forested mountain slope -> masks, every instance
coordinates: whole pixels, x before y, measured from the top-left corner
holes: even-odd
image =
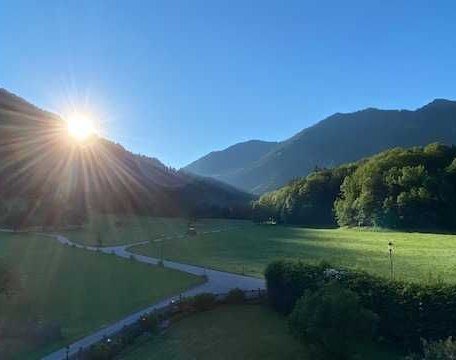
[[[259,194],[279,187],[296,177],[308,175],[315,168],[329,168],[348,162],[352,162],[396,146],[406,147],[421,146],[434,142],[451,145],[456,142],[456,102],[442,99],[438,99],[425,106],[414,111],[406,110],[381,110],[371,108],[352,113],[343,114],[337,113],[302,131],[291,138],[276,145],[269,151],[264,153],[261,158],[251,161],[247,165],[243,160],[243,154],[238,155],[241,166],[235,169],[231,166],[230,176],[205,171],[204,175],[215,177],[241,189]],[[199,169],[204,168],[204,158],[197,161],[199,168],[190,166],[185,169],[200,174]]]
[[[26,223],[69,223],[82,220],[87,209],[114,212],[137,212],[155,215],[202,215],[206,216],[233,215],[241,208],[248,206],[251,196],[216,181],[182,173],[169,168],[156,159],[133,154],[121,146],[96,135],[82,145],[70,139],[67,133],[66,123],[57,115],[41,110],[5,90],[0,90],[0,219]]]
[[[456,227],[456,146],[449,146],[433,143],[424,147],[394,148],[356,162],[329,169],[316,170],[304,178],[296,179],[280,189],[263,195],[254,205],[254,220],[261,222],[275,220],[281,223],[308,226],[360,226],[433,231],[453,231]]]

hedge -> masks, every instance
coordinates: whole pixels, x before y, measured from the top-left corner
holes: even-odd
[[[327,265],[311,266],[298,261],[275,261],[268,266],[265,273],[269,300],[271,304],[276,310],[286,314],[291,312],[297,300],[303,295],[306,290],[315,290],[328,282],[336,280],[342,285],[357,293],[363,306],[379,315],[379,334],[386,339],[407,349],[419,349],[422,338],[433,341],[456,335],[456,286],[442,283],[434,284],[421,284],[399,281],[391,281],[375,276],[366,273],[342,269],[336,270]]]

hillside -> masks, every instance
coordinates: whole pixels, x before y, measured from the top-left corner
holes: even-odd
[[[186,216],[191,214],[208,216],[223,215],[235,215],[236,209],[245,207],[252,198],[248,195],[217,181],[175,171],[165,166],[157,159],[133,154],[121,146],[103,138],[95,136],[83,145],[74,142],[68,136],[65,122],[58,116],[42,110],[5,90],[0,91],[0,220],[13,214],[20,217],[22,222],[66,223],[80,220],[87,209],[112,212],[139,212],[154,215]]]
[[[456,137],[456,102],[442,99],[438,99],[425,106],[414,111],[406,110],[381,110],[371,108],[352,113],[343,114],[337,113],[310,127],[303,130],[291,138],[279,143],[259,158],[246,164],[244,160],[240,161],[241,165],[234,169],[231,163],[229,174],[220,175],[223,171],[211,173],[207,170],[204,175],[211,176],[244,190],[259,194],[275,189],[285,184],[293,178],[306,175],[316,167],[333,167],[344,163],[358,160],[389,148],[399,146],[403,147],[422,146],[434,142],[439,142],[445,144],[454,144]],[[203,173],[198,169],[205,168],[204,158],[197,161],[199,167],[189,166],[184,169],[199,174]],[[239,159],[244,159],[244,154],[238,153]]]
[[[204,176],[210,176],[225,181],[229,178],[234,178],[239,171],[250,166],[250,164],[260,159],[280,143],[276,142],[269,142],[257,140],[253,140],[236,144],[220,151],[215,151],[193,162],[184,168],[186,171]]]

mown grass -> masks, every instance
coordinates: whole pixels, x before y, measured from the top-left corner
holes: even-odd
[[[160,237],[185,235],[188,229],[189,220],[182,218],[154,218],[143,216],[127,216],[100,214],[92,214],[88,222],[79,230],[66,231],[61,233],[76,242],[86,245],[99,245],[99,239],[102,246],[109,246],[126,244],[155,239]],[[216,229],[224,229],[227,227],[235,227],[245,225],[250,223],[248,221],[215,219],[200,219],[193,223],[199,233]]]
[[[0,233],[0,258],[10,264],[19,276],[21,288],[19,295],[7,300],[4,296],[0,296],[0,319],[9,319],[15,321],[22,321],[26,319],[35,319],[45,322],[54,321],[61,324],[64,339],[37,349],[30,348],[27,343],[17,343],[23,351],[19,357],[35,358],[74,340],[135,311],[145,307],[165,297],[170,296],[201,282],[200,278],[176,271],[150,266],[138,262],[122,259],[117,257],[64,246],[49,238],[30,235],[13,235]]]
[[[203,313],[193,315],[174,324],[165,334],[152,338],[144,343],[139,342],[136,347],[120,358],[125,360],[142,359],[235,359],[310,359],[306,354],[306,349],[288,333],[286,319],[280,315],[262,306],[245,305],[243,306],[227,306]]]
[[[394,242],[394,270],[396,279],[404,279],[418,282],[439,280],[456,283],[456,235],[384,231],[373,231],[357,229],[313,229],[266,225],[252,225],[225,232],[168,240],[163,244],[163,254],[166,259],[206,266],[213,268],[261,277],[267,264],[276,259],[287,258],[297,259],[310,263],[317,263],[324,260],[336,266],[342,266],[365,271],[385,277],[390,277],[390,263],[388,249],[388,241]],[[132,251],[151,256],[158,256],[158,247],[155,243],[134,247]]]
[[[155,359],[172,359],[176,360],[203,359],[296,359],[309,360],[314,358],[309,352],[307,348],[289,334],[286,318],[266,307],[255,305],[222,306],[221,307],[207,312],[193,315],[174,324],[163,334],[137,341],[134,347],[119,358],[126,360]],[[397,354],[375,346],[362,349],[363,358],[375,360],[388,359],[398,359]]]

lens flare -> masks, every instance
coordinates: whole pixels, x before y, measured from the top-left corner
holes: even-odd
[[[93,121],[88,117],[84,115],[78,114],[74,114],[66,119],[68,128],[68,132],[71,137],[78,141],[82,141],[86,140],[90,137],[95,133],[95,127]]]

